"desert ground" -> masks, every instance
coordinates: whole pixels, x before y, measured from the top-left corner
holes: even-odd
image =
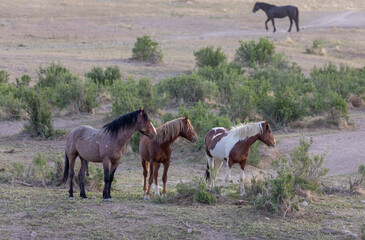
[[[277,5],[294,4],[300,11],[300,32],[288,33],[289,23],[288,18],[276,20],[277,33],[272,33],[272,24],[266,32],[264,25],[265,17],[263,12],[251,13],[255,1],[201,0],[152,1],[57,0],[1,0],[0,5],[0,70],[8,71],[12,81],[26,73],[36,80],[39,65],[45,66],[53,62],[60,62],[74,73],[82,76],[94,66],[118,66],[125,77],[150,77],[156,82],[168,76],[172,76],[195,69],[194,51],[209,45],[220,46],[232,61],[240,40],[267,38],[275,42],[277,52],[283,52],[302,67],[306,75],[315,66],[320,67],[330,62],[360,68],[365,67],[365,2],[361,0],[333,0],[271,1]],[[17,184],[0,184],[0,239],[7,239],[334,239],[357,239],[355,237],[339,233],[328,235],[319,230],[324,227],[349,230],[360,237],[360,226],[365,223],[365,211],[364,196],[343,194],[317,196],[309,201],[308,211],[298,218],[287,218],[254,210],[247,200],[236,206],[237,199],[222,199],[217,205],[209,206],[196,204],[186,205],[179,201],[171,202],[144,201],[142,195],[142,171],[138,154],[128,151],[116,173],[117,181],[112,192],[113,199],[112,203],[103,203],[101,192],[87,192],[90,199],[69,201],[66,187],[48,188],[28,187]],[[314,143],[310,151],[315,154],[327,152],[325,167],[329,168],[327,180],[340,185],[346,185],[348,175],[356,171],[358,166],[365,163],[365,108],[350,108],[350,120],[352,126],[345,128],[291,128],[274,132],[279,143],[273,153],[263,147],[262,153],[269,157],[278,153],[287,154],[297,145],[300,137],[313,138]],[[22,132],[24,121],[0,121],[0,167],[7,168],[13,162],[30,163],[37,153],[51,154],[64,153],[65,137],[48,140],[33,139]],[[190,143],[180,140],[174,146],[168,181],[168,193],[173,196],[176,183],[203,176],[205,169],[205,156],[200,152],[193,151]],[[132,50],[136,37],[149,34],[152,39],[160,43],[164,56],[163,63],[153,65],[131,61]],[[54,117],[55,128],[69,130],[83,124],[100,127],[110,120],[105,111],[96,111],[95,114]],[[321,39],[327,55],[321,56],[305,53],[306,47],[310,47],[314,39]],[[245,174],[248,178],[261,170],[249,166]],[[232,173],[233,181],[237,183],[239,170],[236,165]],[[220,179],[225,173],[221,170]]]

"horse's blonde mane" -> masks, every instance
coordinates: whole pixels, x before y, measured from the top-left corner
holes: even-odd
[[[183,117],[181,117],[167,122],[156,129],[157,133],[155,140],[156,141],[160,144],[164,143],[175,137],[177,137],[183,129],[184,125],[183,124]]]
[[[256,122],[258,123],[239,124],[235,126],[231,127],[231,128],[228,135],[233,136],[231,137],[242,139],[242,140],[252,136],[254,136],[258,134],[262,134],[263,130],[262,127],[262,123],[265,123],[263,122]]]

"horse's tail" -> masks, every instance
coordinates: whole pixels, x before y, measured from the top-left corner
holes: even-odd
[[[61,183],[61,184],[65,184],[68,178],[69,174],[69,160],[66,152],[65,155],[65,165],[63,177]]]
[[[207,166],[205,174],[205,179],[206,181],[210,180],[210,168],[208,160],[207,162]]]
[[[296,6],[296,17],[295,15],[297,23],[299,26],[299,10]]]

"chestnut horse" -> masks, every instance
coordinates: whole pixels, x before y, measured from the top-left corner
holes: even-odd
[[[74,166],[75,161],[78,155],[81,161],[81,168],[78,175],[80,184],[80,197],[87,198],[85,193],[84,184],[84,178],[87,167],[87,161],[94,162],[103,162],[104,178],[104,184],[103,197],[106,202],[111,200],[110,190],[114,175],[115,172],[126,149],[126,145],[136,130],[149,137],[154,137],[156,134],[156,130],[144,110],[139,109],[139,110],[126,114],[103,126],[103,129],[95,129],[89,126],[80,126],[74,129],[68,134],[66,142],[65,159],[65,168],[62,183],[66,183],[69,175],[70,181],[69,198],[73,200],[73,188]]]
[[[155,182],[155,195],[159,195],[158,182],[158,173],[161,162],[164,166],[164,170],[162,179],[163,181],[163,196],[167,195],[166,194],[166,190],[167,174],[170,163],[171,151],[171,145],[179,136],[184,138],[192,142],[196,142],[197,136],[187,116],[186,116],[168,122],[157,128],[157,134],[155,138],[151,139],[143,135],[140,140],[139,149],[142,161],[144,181],[143,190],[145,196],[145,200],[148,200],[150,195],[151,186],[153,183],[153,179]],[[146,192],[146,181],[149,170],[150,174],[148,184],[148,189]]]
[[[267,23],[271,20],[274,29],[273,32],[276,32],[276,26],[275,28],[274,18],[283,18],[288,16],[290,21],[290,26],[288,32],[291,32],[292,25],[293,23],[293,19],[295,22],[297,31],[299,31],[299,11],[297,7],[295,6],[290,5],[282,6],[277,6],[269,4],[262,2],[256,2],[252,11],[254,13],[260,9],[264,11],[266,14],[268,19],[266,20],[265,25],[267,31],[268,29]]]
[[[210,178],[214,168],[214,159],[221,161],[215,172],[216,177],[225,159],[227,165],[226,169],[225,182],[224,187],[222,191],[222,195],[225,195],[225,188],[230,178],[231,167],[236,163],[240,164],[241,170],[240,180],[241,186],[241,197],[245,196],[244,181],[244,171],[250,147],[258,140],[263,142],[270,147],[274,147],[276,143],[272,132],[268,122],[265,121],[254,123],[250,123],[246,125],[241,124],[233,127],[229,130],[222,127],[217,127],[210,130],[205,137],[205,150],[207,157],[207,167],[205,177],[207,185],[210,184],[211,191],[214,186],[214,175],[212,181]]]

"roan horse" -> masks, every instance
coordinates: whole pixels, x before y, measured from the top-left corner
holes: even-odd
[[[84,184],[84,178],[87,167],[87,161],[94,162],[103,162],[104,178],[104,184],[103,197],[105,201],[110,201],[111,197],[110,192],[111,184],[113,180],[115,172],[126,149],[126,145],[136,130],[147,136],[153,138],[156,134],[156,130],[152,124],[147,114],[144,110],[139,109],[139,110],[126,114],[103,126],[103,129],[95,129],[89,126],[80,126],[74,129],[68,134],[66,142],[65,159],[65,168],[62,183],[66,183],[69,176],[70,180],[69,198],[73,200],[73,188],[74,166],[75,161],[78,155],[81,161],[81,168],[78,175],[80,184],[80,197],[87,198],[85,193]]]
[[[265,23],[266,30],[268,30],[267,22],[271,20],[273,25],[274,31],[272,32],[276,32],[276,26],[275,28],[274,18],[283,18],[288,16],[290,20],[290,27],[288,31],[289,32],[291,32],[292,25],[294,19],[296,26],[298,32],[299,30],[299,11],[297,7],[295,6],[290,5],[282,6],[277,6],[269,4],[262,2],[256,2],[252,11],[254,13],[260,9],[262,9],[266,14],[268,18]]]
[[[210,189],[212,190],[214,186],[214,179],[218,174],[219,170],[222,166],[224,159],[227,165],[226,169],[225,182],[224,187],[222,191],[222,195],[225,195],[225,188],[230,178],[231,167],[236,163],[240,164],[241,170],[240,180],[241,188],[241,197],[245,196],[244,181],[244,171],[250,147],[258,140],[263,142],[270,147],[274,147],[276,143],[270,127],[268,121],[260,121],[262,122],[252,123],[245,125],[237,125],[228,130],[222,127],[217,127],[210,130],[205,137],[205,150],[207,157],[207,167],[205,177],[205,179],[208,186],[210,183]],[[218,168],[214,169],[214,160],[219,160]],[[214,174],[213,179],[210,179],[212,174]]]
[[[158,196],[159,194],[158,183],[158,172],[161,162],[164,166],[164,170],[162,179],[163,181],[163,190],[162,195],[165,196],[166,194],[166,190],[167,174],[170,163],[171,151],[171,145],[179,136],[184,138],[192,142],[196,142],[197,136],[187,116],[185,117],[181,117],[168,122],[157,128],[157,135],[153,140],[143,135],[140,140],[139,149],[142,161],[144,181],[143,190],[145,196],[145,200],[148,200],[150,195],[151,186],[155,180],[155,195]],[[150,174],[148,184],[148,189],[146,192],[146,181],[149,170]]]

